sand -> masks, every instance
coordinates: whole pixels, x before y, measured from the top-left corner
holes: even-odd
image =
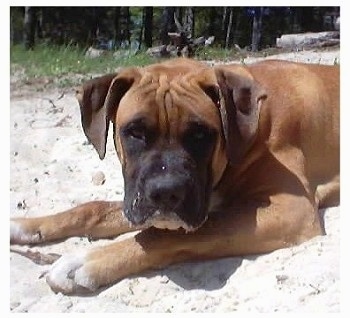
[[[340,207],[320,211],[323,218],[327,235],[316,237],[298,246],[275,251],[269,254],[227,258],[220,260],[182,264],[128,278],[94,295],[86,297],[68,296],[53,293],[43,278],[39,278],[49,265],[40,266],[15,253],[10,253],[10,312],[209,312],[327,312],[340,312]],[[106,159],[101,162],[92,146],[87,144],[81,128],[79,110],[72,88],[35,91],[16,87],[11,92],[10,119],[10,216],[36,216],[58,212],[94,199],[109,200],[118,200],[123,198],[123,183],[120,166],[113,148],[112,137],[108,141]],[[85,249],[101,244],[108,244],[110,240],[91,242],[86,238],[71,238],[63,242],[53,245],[32,247],[33,251],[63,253]],[[330,64],[339,58],[339,50],[325,52],[301,52],[274,56],[285,59]],[[93,177],[97,174],[101,177],[103,172],[106,182],[93,182]],[[246,59],[247,64],[254,59]]]

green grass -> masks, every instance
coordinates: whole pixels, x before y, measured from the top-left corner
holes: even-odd
[[[37,45],[33,51],[26,51],[21,45],[11,46],[10,53],[10,68],[11,76],[21,71],[21,79],[25,81],[30,81],[37,78],[45,77],[52,78],[62,86],[73,85],[74,77],[70,81],[69,76],[77,74],[103,74],[115,71],[118,67],[133,66],[140,66],[149,64],[156,61],[142,52],[138,54],[132,54],[128,51],[120,52],[117,57],[113,57],[112,51],[105,55],[97,58],[90,58],[85,56],[85,51],[73,46],[57,46]]]
[[[197,58],[201,60],[218,60],[223,61],[230,60],[239,59],[243,57],[243,54],[234,49],[225,49],[214,47],[204,47],[206,48],[201,48],[197,49],[196,54]]]
[[[136,54],[126,50],[119,50],[114,57],[113,52],[109,51],[103,56],[96,58],[90,58],[85,56],[85,50],[75,46],[58,46],[38,44],[34,50],[26,51],[22,45],[11,46],[10,51],[10,70],[11,74],[24,83],[28,84],[35,83],[37,79],[45,78],[48,82],[60,87],[64,87],[79,84],[85,74],[87,78],[100,74],[104,74],[115,71],[118,67],[138,66],[142,66],[159,61],[159,59],[153,58],[146,54],[145,51],[141,51]],[[239,60],[243,63],[246,56],[265,56],[282,52],[275,48],[268,49],[255,53],[243,51],[240,52],[235,49],[224,49],[216,47],[205,47],[197,50],[195,58],[199,60],[211,60],[222,61]]]
[[[27,82],[44,77],[52,79],[61,86],[65,86],[73,84],[74,80],[71,76],[77,74],[103,74],[115,71],[118,67],[137,66],[141,66],[153,63],[158,60],[151,57],[142,51],[137,54],[131,53],[125,49],[125,51],[119,50],[116,57],[113,56],[113,52],[108,52],[103,56],[96,58],[90,58],[85,56],[85,50],[79,48],[75,46],[54,46],[40,44],[30,51],[25,50],[22,45],[15,45],[10,48],[10,67],[11,75],[20,74],[21,79]],[[216,48],[205,48],[198,50],[196,59],[207,60],[213,59],[218,60],[236,59],[241,57],[236,51]]]

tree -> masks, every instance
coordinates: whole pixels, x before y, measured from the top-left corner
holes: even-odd
[[[257,52],[259,49],[260,42],[262,33],[262,22],[263,12],[264,8],[262,7],[258,8],[257,7],[254,11],[253,21],[252,28],[252,42],[251,47],[253,52]]]
[[[145,7],[144,10],[144,39],[145,45],[147,48],[152,47],[152,42],[153,22],[153,7]]]
[[[239,42],[240,36],[241,24],[243,12],[242,11],[244,10],[240,9],[236,9],[235,12],[236,10],[235,24],[233,34],[233,43],[236,44]]]
[[[225,44],[225,48],[228,49],[229,45],[230,35],[232,26],[233,16],[233,9],[231,6],[229,9],[229,19],[227,28]]]
[[[91,13],[92,17],[88,21],[90,31],[89,32],[88,44],[91,46],[96,44],[97,37],[99,29],[99,19],[98,8],[94,7],[91,8]]]
[[[59,45],[76,44],[84,48],[90,45],[95,45],[101,48],[111,48],[111,43],[115,43],[113,48],[128,47],[133,40],[138,41],[140,46],[150,47],[154,44],[169,44],[170,40],[168,33],[181,33],[184,44],[189,38],[215,36],[215,46],[229,48],[233,43],[243,47],[250,46],[254,52],[264,47],[275,45],[276,37],[286,33],[331,30],[333,26],[332,21],[339,17],[339,7],[219,7],[73,7],[59,7],[11,7],[10,11],[11,15],[11,43],[23,42],[26,49],[32,49],[37,41]]]
[[[131,27],[130,14],[129,7],[121,7],[119,24],[120,38],[121,44],[123,47],[128,46],[130,46],[131,42],[131,32],[130,25]]]
[[[185,32],[187,36],[192,38],[194,37],[195,21],[195,12],[193,7],[186,7],[184,17],[182,24],[184,27],[184,32]]]
[[[125,47],[130,45],[130,28],[131,24],[130,19],[130,14],[129,7],[115,7],[114,10],[114,44],[115,48],[120,48],[121,46]]]
[[[217,12],[216,8],[209,8],[209,16],[208,20],[209,20],[208,26],[208,30],[207,30],[209,35],[213,35],[215,34],[216,24],[217,16]]]
[[[161,19],[160,35],[160,39],[162,44],[168,44],[169,40],[168,32],[169,32],[173,31],[174,27],[174,18],[175,8],[173,7],[164,7],[164,8]]]
[[[119,48],[121,43],[120,24],[119,20],[120,22],[121,7],[115,7],[114,10],[114,46],[115,48]]]
[[[36,18],[36,8],[34,7],[25,7],[24,21],[23,32],[24,30],[23,36],[24,46],[26,50],[31,50],[34,48],[35,42],[35,38]]]

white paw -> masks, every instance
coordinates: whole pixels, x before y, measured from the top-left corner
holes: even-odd
[[[95,291],[98,287],[88,273],[84,266],[88,261],[88,252],[79,252],[81,253],[68,254],[64,255],[60,258],[53,264],[46,277],[46,281],[54,292],[60,292],[64,294],[73,294],[90,292]]]
[[[15,219],[10,220],[10,242],[13,244],[23,244],[36,243],[40,242],[41,238],[40,232],[38,231],[37,233],[33,234],[26,231],[20,221]]]

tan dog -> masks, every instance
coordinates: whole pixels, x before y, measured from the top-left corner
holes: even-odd
[[[35,218],[15,218],[11,220],[11,244],[41,243],[76,236],[89,236],[95,238],[105,238],[136,230],[143,230],[131,238],[79,254],[65,255],[55,262],[47,276],[47,281],[53,290],[68,294],[92,291],[130,275],[184,261],[210,259],[238,255],[267,252],[297,244],[323,233],[317,208],[339,204],[339,67],[301,64],[279,61],[266,61],[248,66],[236,65],[210,67],[192,60],[177,59],[143,68],[131,68],[89,81],[77,93],[80,106],[84,131],[103,160],[109,123],[113,122],[115,147],[122,165],[125,184],[125,202],[91,202],[55,215]]]

